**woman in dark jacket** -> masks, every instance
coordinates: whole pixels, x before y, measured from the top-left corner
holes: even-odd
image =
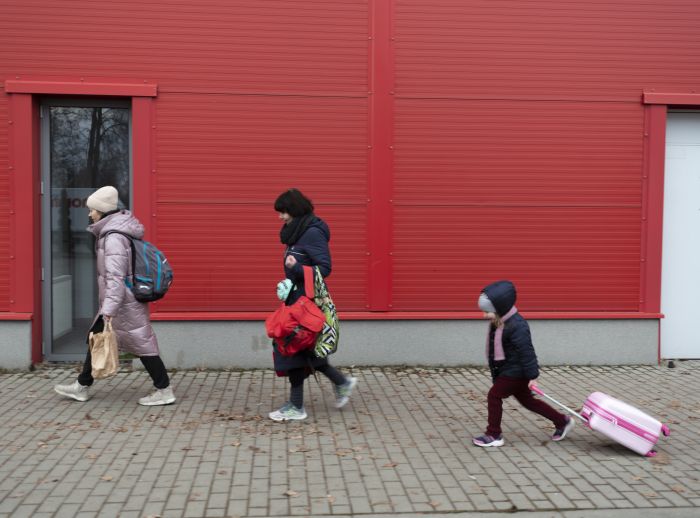
[[[493,383],[487,397],[488,407],[488,425],[486,433],[473,439],[474,444],[481,447],[501,447],[504,443],[501,433],[502,406],[505,399],[513,395],[522,406],[550,420],[555,426],[555,431],[551,438],[555,441],[563,440],[574,425],[573,419],[558,412],[544,402],[534,398],[530,388],[539,374],[538,362],[532,342],[528,322],[516,311],[516,288],[511,281],[497,281],[485,287],[482,291],[478,303],[486,318],[491,320],[487,337],[486,352]]]
[[[274,204],[275,209],[284,223],[280,232],[280,240],[286,247],[284,255],[284,269],[286,278],[290,280],[293,286],[284,304],[291,305],[303,295],[313,297],[313,294],[306,294],[304,288],[304,266],[318,267],[324,278],[331,274],[331,258],[328,243],[330,239],[330,230],[326,223],[313,214],[313,204],[298,189],[289,189],[278,196]],[[346,377],[328,363],[328,359],[315,357],[312,350],[302,351],[292,356],[283,356],[274,349],[273,354],[275,370],[289,377],[291,387],[289,401],[279,409],[270,413],[269,417],[275,421],[300,420],[307,418],[303,403],[303,383],[313,370],[320,371],[333,382],[336,398],[336,408],[342,408],[348,401],[357,379],[353,377]]]

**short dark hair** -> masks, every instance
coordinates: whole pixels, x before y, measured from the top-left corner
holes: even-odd
[[[296,188],[290,188],[279,195],[275,201],[274,206],[275,211],[282,213],[286,213],[293,217],[300,217],[311,213],[315,210],[312,201],[305,196]]]

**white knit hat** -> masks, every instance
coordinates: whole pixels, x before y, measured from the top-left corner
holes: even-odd
[[[98,211],[102,213],[110,212],[116,210],[118,206],[118,190],[112,186],[106,186],[99,189],[89,196],[86,202],[87,207]]]

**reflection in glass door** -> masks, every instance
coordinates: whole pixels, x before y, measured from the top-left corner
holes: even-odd
[[[91,322],[97,311],[97,295],[94,238],[86,229],[88,222],[87,197],[98,188],[111,184],[119,190],[119,208],[128,208],[130,197],[130,111],[128,103],[76,103],[57,101],[42,104],[42,183],[43,267],[44,355],[48,360],[71,361],[83,359],[86,351],[86,336]]]

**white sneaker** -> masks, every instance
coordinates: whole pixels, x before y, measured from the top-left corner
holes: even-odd
[[[153,406],[166,405],[174,403],[176,399],[173,392],[170,386],[163,389],[157,389],[152,393],[144,397],[139,399],[138,404],[145,406]]]
[[[299,409],[294,406],[291,402],[287,402],[279,409],[275,411],[268,413],[271,420],[277,421],[298,420],[302,420],[307,418],[307,414],[304,408]]]
[[[59,385],[54,386],[54,391],[59,394],[66,397],[72,398],[78,401],[84,402],[89,399],[89,386],[81,385],[77,380],[71,384]]]
[[[350,377],[345,384],[338,386],[334,386],[336,396],[336,400],[335,407],[339,409],[345,406],[348,402],[353,390],[357,383],[357,378],[353,377]]]

